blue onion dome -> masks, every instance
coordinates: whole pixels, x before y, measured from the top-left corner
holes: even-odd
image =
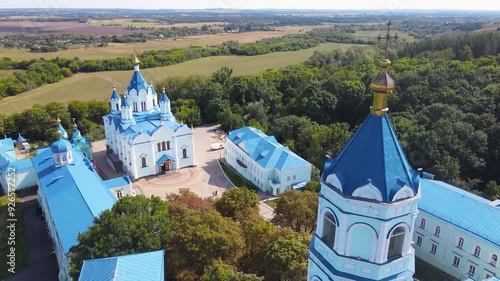
[[[74,124],[74,127],[72,135],[72,139],[80,138],[81,137],[81,133],[78,129],[76,124]]]
[[[51,145],[51,151],[54,153],[62,153],[66,152],[71,151],[72,147],[71,143],[68,140],[64,139],[61,138],[61,133],[62,132],[58,131],[58,136],[59,134],[58,140],[54,141]]]

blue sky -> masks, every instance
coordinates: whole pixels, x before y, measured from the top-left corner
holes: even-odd
[[[22,0],[16,1],[0,0],[0,8],[48,8],[52,9],[63,8],[119,8],[152,9],[184,9],[223,8],[248,9],[360,9],[374,9],[387,10],[410,9],[449,9],[472,10],[496,10],[500,11],[500,1],[496,0],[457,1],[441,0],[339,0],[239,0]]]

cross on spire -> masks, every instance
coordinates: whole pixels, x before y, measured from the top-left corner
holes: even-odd
[[[390,41],[390,39],[398,40],[398,36],[396,32],[394,36],[391,36],[390,33],[390,27],[392,24],[392,23],[389,19],[389,21],[387,24],[387,33],[383,38],[379,33],[379,35],[377,39],[380,41],[380,40],[385,39],[386,43],[385,44],[385,58],[387,58],[388,49]]]

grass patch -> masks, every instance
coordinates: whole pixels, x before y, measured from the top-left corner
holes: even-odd
[[[16,195],[15,210],[15,218],[18,220],[14,222],[16,227],[15,245],[8,245],[8,239],[10,235],[9,230],[5,226],[1,228],[0,237],[0,255],[3,261],[10,252],[10,247],[15,247],[15,272],[19,272],[23,268],[27,266],[27,249],[24,222],[23,211],[21,208],[19,200]],[[11,217],[8,216],[8,209],[9,197],[5,195],[0,197],[0,221],[4,222],[8,225],[7,219]],[[5,261],[0,264],[0,279],[2,280],[12,275],[8,270],[10,267]]]
[[[277,199],[272,199],[274,200],[268,200],[264,202],[267,205],[274,209],[276,209],[277,205]]]
[[[258,189],[255,185],[241,176],[234,170],[228,165],[227,165],[225,161],[219,160],[218,160],[221,166],[223,171],[229,179],[235,186],[240,187],[246,187],[252,190],[257,191]]]
[[[123,93],[124,88],[127,87],[133,72],[131,69],[127,71],[114,71],[76,74],[57,83],[45,85],[36,89],[15,96],[3,98],[0,102],[0,113],[10,114],[31,108],[35,104],[46,104],[52,102],[60,102],[66,104],[73,100],[90,100],[94,99],[103,100],[108,99],[111,94],[113,85],[116,85],[118,92]],[[351,48],[353,44],[344,44],[330,43],[320,45],[314,48],[292,52],[281,52],[255,56],[223,56],[202,58],[164,67],[145,69],[141,71],[146,80],[156,83],[170,77],[178,76],[199,75],[208,76],[221,67],[226,66],[233,69],[233,75],[240,75],[255,74],[270,69],[277,69],[288,65],[305,61],[316,51],[324,51],[338,49],[346,49]]]
[[[448,278],[438,270],[434,267],[416,258],[415,261],[415,271],[416,271],[413,277],[419,280],[424,281],[452,281],[453,279]]]

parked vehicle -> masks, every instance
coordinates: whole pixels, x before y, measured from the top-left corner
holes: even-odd
[[[216,150],[223,149],[224,147],[224,143],[216,142],[212,143],[211,142],[210,149],[212,150]]]

